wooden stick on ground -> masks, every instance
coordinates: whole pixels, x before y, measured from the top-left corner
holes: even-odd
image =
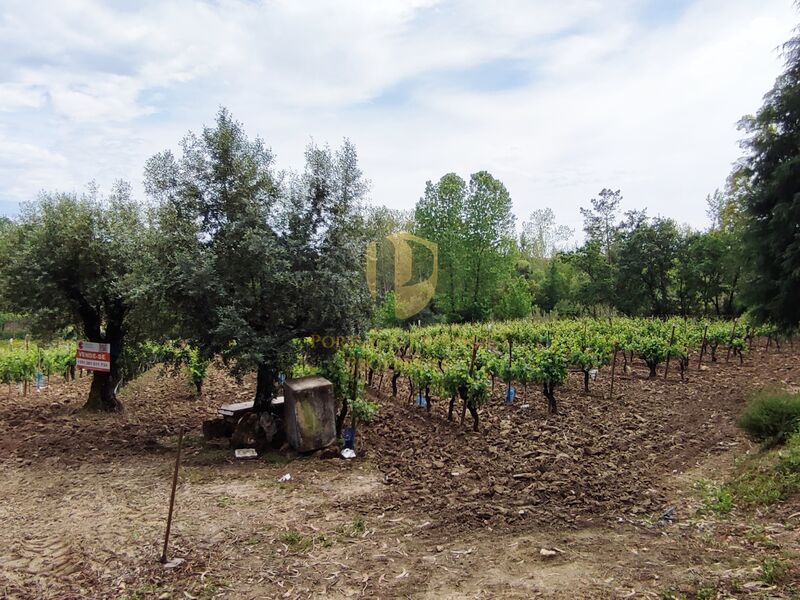
[[[181,427],[179,432],[177,456],[175,466],[173,477],[167,524],[163,549],[162,555],[160,559],[161,563],[168,563],[167,552],[171,527],[178,477],[181,460],[183,437],[183,427]]]

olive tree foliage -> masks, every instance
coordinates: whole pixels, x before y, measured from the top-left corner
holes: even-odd
[[[354,146],[346,141],[336,153],[312,145],[307,149],[305,170],[299,174],[276,174],[273,155],[260,139],[249,139],[240,124],[223,108],[218,114],[215,125],[182,139],[180,157],[168,151],[153,156],[146,164],[146,190],[153,202],[154,234],[151,243],[154,250],[149,293],[169,317],[171,332],[195,344],[205,357],[219,356],[234,375],[257,372],[256,411],[267,409],[279,372],[289,370],[295,359],[295,339],[315,335],[351,335],[363,332],[372,309],[364,275],[364,226],[358,210],[368,187],[359,168]]]
[[[121,361],[126,345],[137,331],[135,315],[140,291],[135,282],[136,264],[146,260],[144,221],[139,204],[132,200],[129,185],[119,181],[108,197],[101,197],[93,184],[85,195],[61,193],[44,193],[35,201],[24,205],[16,223],[4,231],[0,256],[0,289],[5,305],[16,311],[30,315],[32,331],[45,336],[71,326],[78,326],[80,336],[91,342],[110,343],[110,373],[94,372],[86,408],[94,410],[117,410],[122,407],[115,394],[122,379]]]

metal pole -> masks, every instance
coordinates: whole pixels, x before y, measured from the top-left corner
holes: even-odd
[[[160,559],[160,563],[165,563],[168,561],[167,556],[167,551],[171,527],[176,490],[181,459],[183,436],[183,427],[179,429],[178,448],[173,478],[167,524],[163,549],[162,555]]]

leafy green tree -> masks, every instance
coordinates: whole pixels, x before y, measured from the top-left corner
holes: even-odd
[[[121,361],[126,345],[135,331],[135,310],[139,293],[134,275],[137,263],[146,260],[143,238],[145,229],[139,205],[131,199],[130,186],[120,181],[107,198],[101,198],[94,186],[84,195],[45,192],[35,201],[24,206],[17,223],[5,232],[0,255],[0,292],[10,308],[29,314],[34,331],[46,336],[78,323],[85,340],[111,344],[110,373],[94,372],[86,409],[111,411],[120,409],[121,405],[116,396],[116,390],[122,379]]]
[[[548,264],[546,271],[545,277],[538,290],[535,299],[536,305],[543,311],[548,312],[552,311],[559,300],[563,298],[566,294],[567,286],[566,280],[556,260],[551,260]]]
[[[289,372],[297,350],[294,340],[315,335],[351,335],[363,332],[372,309],[363,269],[365,242],[364,227],[358,211],[366,190],[354,147],[347,141],[335,155],[327,148],[308,147],[305,172],[280,179],[273,173],[273,156],[260,139],[249,139],[240,125],[222,108],[214,126],[184,137],[180,159],[167,151],[150,158],[146,168],[146,188],[156,205],[157,235],[153,235],[154,256],[150,294],[174,319],[175,331],[208,357],[218,354],[235,375],[254,370],[257,374],[255,410],[267,410],[279,371]]]
[[[615,267],[608,262],[607,258],[603,253],[601,243],[596,240],[590,240],[570,254],[565,255],[565,259],[584,275],[583,279],[576,293],[576,301],[596,313],[596,309],[601,306],[611,306],[616,304],[615,287]]]
[[[456,174],[447,174],[435,184],[427,182],[425,194],[417,204],[415,212],[416,234],[437,244],[439,256],[439,276],[438,293],[435,303],[436,308],[446,313],[450,320],[478,320],[487,318],[491,313],[491,307],[495,294],[514,269],[514,218],[511,212],[511,199],[504,185],[487,172],[483,171],[472,175],[468,184]]]
[[[368,241],[376,243],[376,261],[375,284],[376,300],[383,301],[394,285],[394,248],[387,236],[401,232],[410,232],[415,228],[413,212],[391,209],[381,206],[369,206],[364,209],[365,234]]]
[[[487,317],[490,309],[491,299],[498,286],[510,272],[513,267],[509,258],[512,254],[514,235],[514,220],[510,195],[503,184],[485,170],[471,175],[469,188],[464,206],[464,273],[467,284],[466,304],[463,314],[468,320],[479,320]]]
[[[753,313],[757,318],[787,327],[794,327],[800,322],[800,238],[797,233],[800,220],[800,98],[800,35],[785,44],[786,67],[765,98],[764,104],[755,115],[745,117],[740,124],[747,136],[742,143],[748,154],[741,160],[741,170],[749,189],[744,203],[748,218],[745,228],[745,242],[750,259],[747,295]]]
[[[532,299],[528,283],[524,278],[520,277],[509,278],[502,290],[499,299],[494,305],[493,314],[494,317],[501,320],[525,318],[531,316],[532,306]]]
[[[463,257],[466,249],[464,245],[464,213],[467,189],[464,180],[454,173],[445,174],[437,183],[427,182],[424,195],[417,204],[415,210],[416,234],[438,245],[439,275],[437,289],[437,306],[452,315],[461,309],[463,297]]]
[[[665,316],[671,314],[673,307],[671,292],[674,274],[673,269],[678,256],[680,235],[674,221],[668,219],[656,218],[651,221],[644,221],[634,218],[632,227],[623,233],[619,248],[617,279],[617,307],[629,314],[651,314],[657,316]]]

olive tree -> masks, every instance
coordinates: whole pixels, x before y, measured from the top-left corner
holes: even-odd
[[[218,114],[215,125],[183,139],[179,158],[166,150],[147,161],[145,188],[154,203],[153,256],[148,294],[161,313],[171,317],[174,333],[191,342],[207,357],[219,356],[234,375],[256,371],[255,411],[267,410],[279,373],[290,368],[295,356],[297,339],[316,335],[352,335],[362,332],[372,311],[364,273],[365,253],[364,226],[358,209],[367,189],[358,165],[355,148],[347,141],[337,153],[311,145],[306,152],[306,168],[301,174],[275,172],[273,155],[260,139],[249,139],[240,124],[224,108]]]
[[[144,259],[143,221],[139,205],[131,199],[130,187],[121,181],[107,198],[102,198],[92,184],[87,194],[44,193],[35,201],[24,205],[16,222],[4,231],[0,253],[0,289],[5,305],[13,310],[30,314],[32,331],[47,335],[76,324],[85,340],[110,344],[110,372],[94,372],[87,404],[87,409],[113,411],[121,408],[115,392],[122,378],[120,357],[130,336],[137,292],[133,276],[136,262]]]

